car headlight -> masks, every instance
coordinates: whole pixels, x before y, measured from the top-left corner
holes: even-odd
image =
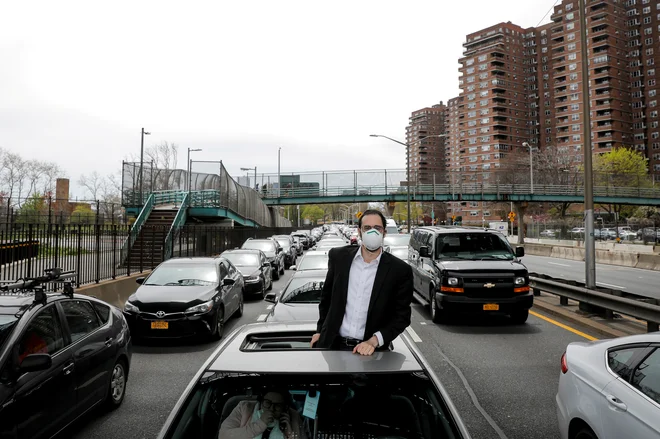
[[[456,286],[459,285],[459,279],[454,277],[447,279],[448,285],[452,286]]]
[[[138,307],[127,301],[125,304],[124,311],[131,313],[139,313],[140,311]]]
[[[189,308],[184,312],[187,314],[198,314],[210,312],[213,308],[213,306],[214,302],[212,300]]]
[[[514,284],[517,286],[525,285],[526,283],[526,278],[524,277],[516,277],[514,281]]]
[[[255,282],[259,280],[259,277],[257,276],[247,276],[246,278],[245,276],[245,281],[250,282]]]

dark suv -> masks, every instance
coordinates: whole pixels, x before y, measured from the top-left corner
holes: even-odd
[[[445,320],[448,314],[453,311],[460,311],[480,313],[507,313],[515,323],[521,324],[527,321],[528,311],[533,305],[533,295],[530,290],[528,271],[518,258],[524,256],[524,247],[517,247],[514,251],[504,236],[498,232],[489,229],[447,226],[416,228],[412,234],[409,251],[409,263],[413,268],[415,290],[429,301],[433,321],[439,323]]]

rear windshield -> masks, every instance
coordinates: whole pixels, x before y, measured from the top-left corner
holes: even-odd
[[[425,373],[337,374],[327,375],[307,374],[303,375],[231,374],[218,372],[205,374],[196,386],[178,412],[173,424],[164,437],[174,439],[192,438],[217,439],[230,439],[244,436],[243,419],[258,420],[264,409],[274,410],[278,413],[288,412],[292,425],[299,426],[299,430],[292,433],[292,437],[321,438],[405,438],[424,439],[447,438],[462,438],[444,401],[432,382]],[[277,416],[271,429],[280,428]]]
[[[408,246],[410,241],[410,234],[398,234],[393,235],[389,235],[389,229],[388,234],[384,239],[383,244],[386,246]]]
[[[260,266],[260,259],[258,254],[250,253],[225,253],[221,255],[228,260],[234,265],[239,267],[243,266]]]
[[[438,236],[436,243],[436,257],[439,259],[453,259],[482,260],[486,259],[503,260],[511,260],[515,257],[512,249],[508,242],[499,234],[491,233],[459,233],[455,234],[442,234]]]
[[[328,255],[305,255],[300,263],[296,268],[298,271],[309,270],[324,269],[328,269]]]
[[[265,252],[271,252],[271,253],[275,251],[275,244],[271,241],[247,241],[243,244],[242,248],[247,249],[256,249],[261,250]]]
[[[211,285],[218,282],[218,271],[215,264],[194,265],[189,263],[185,264],[166,263],[159,266],[146,280],[144,285],[157,286],[191,286],[195,285],[200,286]]]

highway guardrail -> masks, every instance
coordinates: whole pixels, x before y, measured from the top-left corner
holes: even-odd
[[[606,317],[612,318],[612,311],[647,322],[647,332],[655,332],[659,330],[660,320],[660,306],[658,300],[621,291],[601,288],[596,290],[587,288],[573,281],[568,281],[534,273],[530,273],[530,284],[536,295],[540,290],[561,297],[561,305],[568,305],[568,298],[604,311]]]

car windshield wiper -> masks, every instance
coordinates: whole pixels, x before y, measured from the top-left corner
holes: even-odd
[[[200,279],[179,279],[178,281],[174,282],[169,282],[164,285],[169,286],[178,285],[185,286],[190,286],[199,285],[203,286],[212,285],[214,282],[209,281]]]
[[[487,259],[506,260],[511,260],[514,258],[510,257],[512,255],[500,254],[492,254],[490,255],[482,255],[478,257],[481,259]]]
[[[324,281],[317,281],[315,282],[309,282],[293,290],[288,294],[280,301],[283,303],[291,302],[295,297],[303,293],[312,292],[316,291],[317,292],[321,292],[323,288]],[[302,301],[298,303],[303,303]]]
[[[445,258],[450,259],[471,260],[476,260],[472,257],[467,257],[456,255],[440,255],[440,258],[445,259]]]

